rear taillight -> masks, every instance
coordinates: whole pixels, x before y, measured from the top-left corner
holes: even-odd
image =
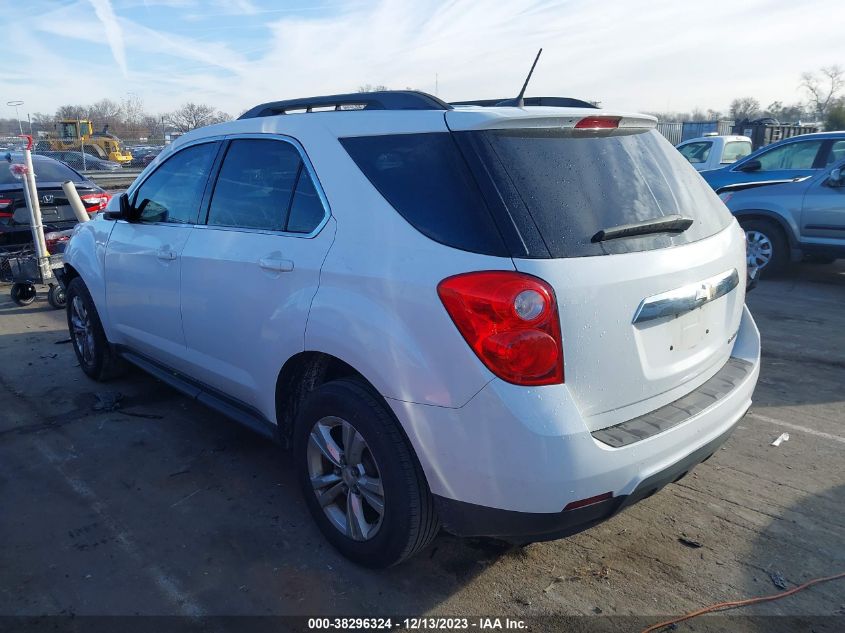
[[[553,289],[546,282],[527,274],[505,271],[485,271],[457,275],[443,280],[438,286],[438,294],[451,318],[464,338],[483,363],[497,376],[511,383],[521,385],[543,385],[558,384],[564,381],[562,347],[558,312]]]
[[[94,213],[105,209],[111,197],[111,195],[107,193],[92,193],[90,194],[84,194],[80,196],[82,201],[85,206],[88,213]]]
[[[12,199],[8,199],[0,198],[0,218],[9,218],[13,217],[12,207],[14,202]]]
[[[45,241],[48,251],[53,251],[58,243],[67,243],[71,236],[71,231],[64,231],[60,232],[53,232],[44,234]]]
[[[599,116],[592,116],[590,117],[585,117],[577,122],[574,127],[577,129],[613,129],[618,128],[621,117]]]

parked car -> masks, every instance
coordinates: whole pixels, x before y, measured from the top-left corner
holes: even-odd
[[[752,143],[750,138],[743,136],[715,136],[696,137],[675,146],[680,152],[692,165],[698,171],[717,169],[727,164],[731,164],[748,155],[752,152]]]
[[[63,192],[62,183],[69,180],[74,183],[88,212],[93,214],[105,208],[111,196],[102,189],[64,163],[45,156],[32,154],[32,159],[45,233],[55,233],[71,228],[77,223],[77,219]],[[7,153],[0,157],[0,249],[32,244],[32,237],[29,214],[25,201],[22,181],[17,179],[8,168],[15,163],[23,163],[23,153]]]
[[[163,147],[153,146],[137,146],[130,149],[133,157],[130,166],[134,168],[145,168],[161,151]]]
[[[738,184],[774,180],[784,180],[814,175],[845,157],[845,131],[836,131],[795,136],[764,147],[731,165],[715,170],[702,172],[702,176],[717,193],[727,186]]]
[[[387,91],[261,104],[234,121],[192,131],[178,138],[104,215],[77,228],[65,253],[69,328],[81,369],[93,379],[106,380],[128,360],[192,397],[287,445],[309,510],[325,537],[347,557],[374,568],[397,563],[425,547],[441,526],[457,535],[493,536],[522,543],[559,538],[592,526],[678,479],[717,450],[747,411],[759,371],[759,335],[745,304],[745,236],[718,197],[655,128],[654,117],[583,107],[454,107],[424,93]]]
[[[64,162],[75,170],[86,171],[118,171],[122,169],[122,165],[119,163],[99,158],[90,154],[77,151],[44,151],[38,153],[40,155],[55,159]]]
[[[840,160],[832,169],[828,168],[813,176],[787,182],[759,183],[755,186],[736,190],[726,189],[719,195],[739,221],[746,233],[748,266],[759,268],[761,275],[782,272],[790,260],[797,261],[808,256],[818,262],[829,262],[845,256],[845,160]]]

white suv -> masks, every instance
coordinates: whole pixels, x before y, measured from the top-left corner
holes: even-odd
[[[684,158],[654,130],[653,117],[608,112],[571,99],[528,99],[525,106],[451,105],[417,92],[382,92],[263,104],[233,121],[187,133],[162,152],[105,215],[78,227],[65,254],[69,326],[82,369],[95,380],[111,377],[125,360],[266,436],[288,445],[309,507],[323,534],[346,556],[369,567],[393,565],[425,547],[441,526],[455,534],[492,536],[522,543],[559,538],[593,525],[678,479],[717,450],[749,407],[759,371],[759,334],[745,304],[745,237],[730,213]]]

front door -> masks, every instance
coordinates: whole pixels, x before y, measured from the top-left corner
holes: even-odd
[[[832,239],[837,241],[839,246],[845,246],[845,186],[836,186],[828,180],[827,174],[823,177],[818,179],[809,187],[805,196],[801,219],[802,231],[802,237],[817,241],[812,238],[821,238],[824,243]],[[845,162],[838,166],[845,170]]]
[[[206,224],[192,231],[182,258],[182,310],[191,376],[253,407],[272,420],[276,378],[285,359],[302,350],[308,310],[319,283],[321,265],[334,237],[334,223],[328,223],[327,203],[312,168],[295,142],[284,137],[262,135],[231,140],[226,149],[208,206]]]
[[[105,259],[106,292],[109,315],[115,331],[115,343],[123,344],[176,368],[181,367],[184,359],[185,343],[180,312],[180,295],[181,255],[196,221],[204,191],[219,144],[215,141],[190,146],[175,153],[157,168],[134,192],[131,200],[136,212],[133,222],[118,221],[108,243]]]

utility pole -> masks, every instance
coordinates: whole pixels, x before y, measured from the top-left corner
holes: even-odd
[[[18,107],[24,104],[24,101],[20,100],[7,101],[6,105],[15,108],[16,113],[16,117],[18,121],[19,125],[19,134],[23,135],[21,119],[20,119]]]

